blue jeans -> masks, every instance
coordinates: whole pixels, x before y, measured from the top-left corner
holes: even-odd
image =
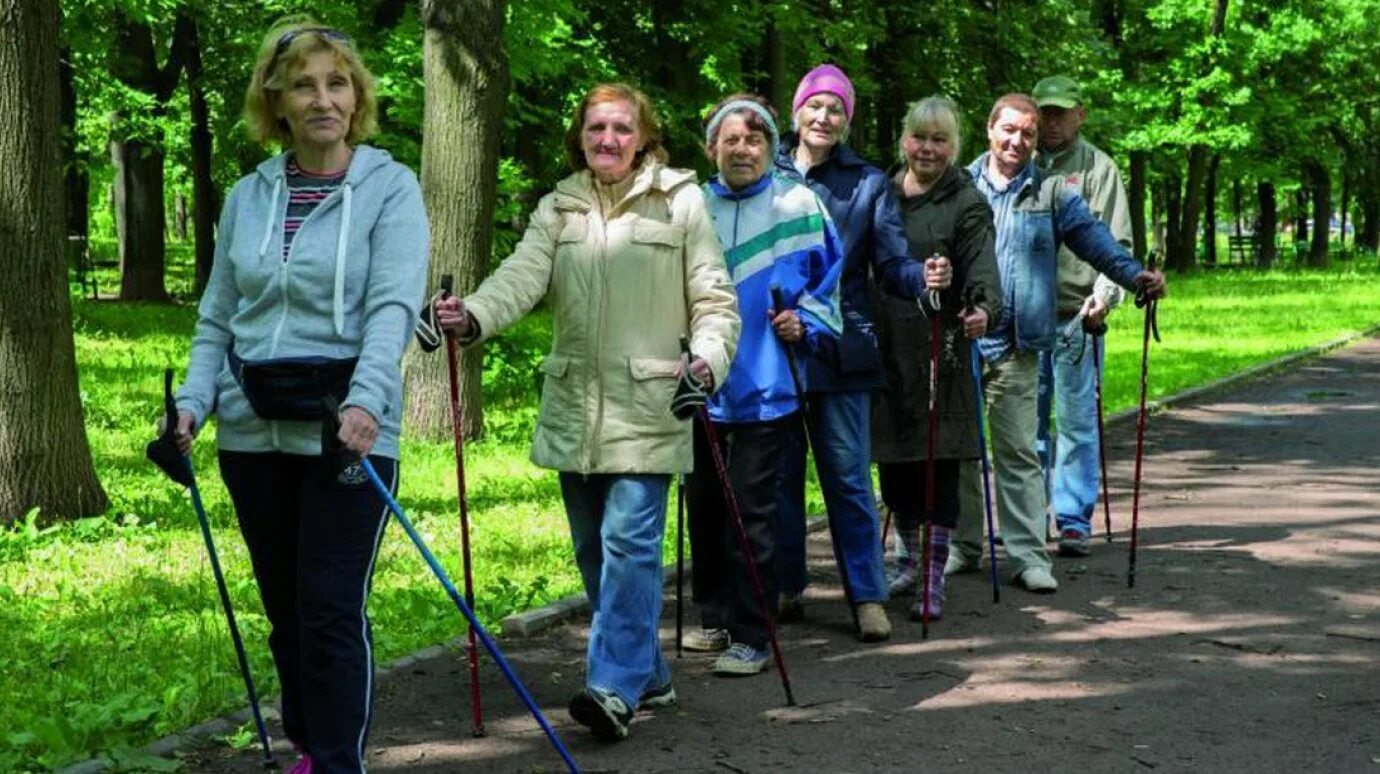
[[[593,612],[587,656],[586,686],[613,692],[634,708],[644,691],[670,682],[670,672],[662,654],[658,635],[663,585],[662,547],[670,474],[632,475],[560,473],[560,482],[577,562]]]
[[[1091,341],[1084,343],[1081,336],[1073,336],[1069,342],[1056,335],[1055,347],[1050,353],[1041,353],[1040,435],[1047,442],[1049,436],[1051,402],[1056,421],[1052,468],[1048,465],[1049,453],[1041,446],[1042,462],[1046,463],[1050,501],[1060,534],[1068,529],[1086,537],[1091,533],[1090,519],[1099,499],[1100,461],[1095,384],[1096,375],[1101,369],[1101,363],[1094,363]],[[1099,346],[1105,352],[1105,336]]]
[[[881,542],[870,468],[870,395],[865,392],[810,393],[809,412],[810,444],[814,451],[816,468],[835,541],[836,557],[841,555],[855,604],[886,601],[888,597],[883,571]],[[806,447],[803,431],[796,431],[793,444],[782,459],[782,479],[777,530],[777,571],[783,593],[798,594],[809,584],[806,565],[804,500]]]

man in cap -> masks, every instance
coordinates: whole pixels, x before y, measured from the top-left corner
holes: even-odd
[[[1087,330],[1103,328],[1107,314],[1123,299],[1121,288],[1062,246],[1058,255],[1057,314],[1059,331],[1073,334],[1056,336],[1054,348],[1040,356],[1039,449],[1047,480],[1051,507],[1059,533],[1059,555],[1083,557],[1090,553],[1091,516],[1098,502],[1100,465],[1094,371],[1102,367],[1085,348],[1080,326],[1072,322],[1081,315]],[[1095,217],[1106,223],[1116,241],[1129,249],[1132,243],[1131,222],[1127,195],[1118,169],[1112,158],[1080,135],[1087,115],[1079,84],[1070,78],[1057,75],[1038,81],[1032,94],[1040,110],[1037,168],[1048,176],[1061,178],[1067,188],[1079,194]],[[1051,398],[1058,419],[1051,472],[1050,425]]]

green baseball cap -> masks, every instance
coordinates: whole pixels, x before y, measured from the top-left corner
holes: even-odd
[[[1063,108],[1073,108],[1079,106],[1082,101],[1081,90],[1077,82],[1065,76],[1052,76],[1039,81],[1034,88],[1033,95],[1037,105],[1041,107],[1051,106]]]

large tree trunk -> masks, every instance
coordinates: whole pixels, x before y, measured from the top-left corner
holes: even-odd
[[[790,118],[792,89],[786,69],[786,47],[782,34],[774,22],[769,19],[764,32],[764,55],[767,73],[766,96],[777,109],[780,116],[778,124],[783,133],[791,128],[792,122]]]
[[[424,62],[427,96],[424,122],[422,185],[431,224],[431,288],[436,288],[440,275],[449,273],[455,276],[455,292],[462,295],[475,289],[486,272],[491,258],[499,143],[509,85],[508,57],[502,42],[506,0],[423,0]],[[450,434],[449,385],[445,351],[429,354],[414,348],[406,359],[408,426],[426,437],[439,438]],[[473,347],[462,353],[460,376],[464,436],[474,438],[482,434],[482,347]]]
[[[219,217],[219,195],[212,176],[213,144],[209,111],[205,95],[198,27],[193,20],[188,23],[189,33],[186,61],[189,101],[192,122],[190,134],[190,149],[193,190],[193,219],[195,238],[195,292],[199,295],[203,292],[209,279],[215,248],[215,225]]]
[[[1294,241],[1295,245],[1308,242],[1310,233],[1308,205],[1309,197],[1306,183],[1295,194],[1294,202],[1295,220],[1295,230]]]
[[[1325,267],[1329,264],[1329,251],[1331,208],[1331,179],[1326,167],[1318,163],[1310,163],[1312,184],[1312,212],[1314,228],[1308,260],[1308,266],[1320,268]]]
[[[0,304],[0,524],[8,524],[37,506],[44,520],[94,515],[109,505],[94,469],[85,431],[78,385],[64,253],[62,171],[59,147],[60,92],[58,62],[59,38],[59,8],[56,0],[9,2],[0,16],[0,267],[6,280],[6,301]]]
[[[1258,212],[1258,223],[1255,234],[1258,248],[1257,267],[1263,269],[1272,268],[1277,258],[1276,236],[1277,226],[1276,191],[1272,181],[1258,181],[1257,186]]]
[[[1147,250],[1146,220],[1147,152],[1143,150],[1136,150],[1130,152],[1130,176],[1128,196],[1132,229],[1133,253],[1137,260],[1144,262]]]
[[[1220,161],[1220,154],[1214,154],[1210,161],[1205,185],[1204,220],[1205,263],[1209,266],[1216,266],[1218,258],[1217,251],[1217,219],[1216,215],[1217,177]]]

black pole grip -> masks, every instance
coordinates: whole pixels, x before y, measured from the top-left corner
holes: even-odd
[[[451,296],[453,292],[453,274],[447,273],[442,275],[440,282],[441,290],[441,299],[445,299]]]
[[[770,291],[773,307],[773,311],[778,314],[785,310],[784,294],[779,284],[771,284]]]

